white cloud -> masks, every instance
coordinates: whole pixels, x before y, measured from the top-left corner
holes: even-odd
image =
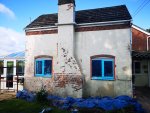
[[[0,13],[6,14],[8,16],[14,19],[15,17],[15,16],[14,12],[4,5],[0,3]]]
[[[24,34],[19,33],[12,29],[3,27],[0,26],[0,56],[15,52],[22,51],[26,50],[25,49],[25,38]]]

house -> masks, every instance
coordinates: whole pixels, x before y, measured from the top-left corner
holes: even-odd
[[[3,56],[0,56],[0,79],[1,77],[0,84],[0,89],[5,90],[7,89],[12,90],[17,90],[17,83],[16,79],[18,74],[19,78],[19,79],[23,78],[24,74],[24,65],[25,57],[25,53],[23,50],[22,52],[18,52]],[[23,85],[21,84],[19,84],[18,87],[19,90],[22,90],[23,89]]]
[[[25,88],[31,91],[37,91],[44,87],[49,93],[56,95],[65,96],[81,97],[96,96],[108,96],[127,95],[132,96],[132,76],[131,43],[132,36],[131,33],[131,17],[129,12],[125,5],[93,9],[82,10],[80,11],[75,11],[75,0],[58,0],[58,13],[41,15],[27,26],[25,29],[26,37],[26,52],[25,75]]]
[[[135,86],[150,86],[150,60],[149,62],[150,56],[150,33],[149,33],[143,29],[135,25],[132,25],[132,38],[133,36],[132,41],[132,56],[133,64],[132,62],[133,71],[132,73],[135,78],[134,83],[135,81]]]

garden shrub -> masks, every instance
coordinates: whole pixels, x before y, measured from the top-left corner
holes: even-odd
[[[42,103],[47,102],[47,99],[48,93],[44,88],[40,88],[42,89],[36,93],[36,98],[37,102],[41,102]]]

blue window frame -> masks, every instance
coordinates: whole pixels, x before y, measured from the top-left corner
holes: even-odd
[[[96,58],[92,59],[92,79],[95,80],[99,80],[97,79],[102,80],[114,80],[114,59],[108,58]]]
[[[35,76],[40,77],[51,77],[52,75],[52,59],[50,58],[39,58],[35,60]]]

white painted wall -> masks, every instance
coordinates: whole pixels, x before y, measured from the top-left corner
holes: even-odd
[[[25,77],[34,77],[34,63],[35,57],[42,55],[48,55],[53,57],[53,65],[57,64],[56,63],[57,53],[57,47],[58,35],[56,34],[50,34],[46,35],[33,35],[27,36],[26,41],[26,51],[25,55],[26,59],[25,66]],[[55,70],[55,65],[53,69]]]
[[[78,32],[74,35],[76,35],[75,40],[75,53],[77,60],[80,65],[82,72],[85,77],[85,90],[84,94],[96,96],[99,95],[110,95],[114,96],[123,94],[132,95],[132,87],[131,80],[132,76],[131,69],[131,56],[129,48],[130,46],[130,29],[117,29],[115,30],[104,30],[98,31],[82,32]],[[91,80],[90,75],[90,56],[97,55],[101,55],[99,54],[103,54],[112,55],[116,57],[115,63],[116,61],[116,78],[118,78],[114,81],[96,80]]]
[[[74,49],[75,57],[74,57],[77,61],[82,73],[83,78],[85,78],[85,81],[83,85],[83,96],[104,96],[108,95],[112,96],[123,95],[127,95],[132,96],[132,85],[131,78],[132,80],[131,68],[131,64],[130,43],[130,34],[131,30],[129,29],[118,29],[114,30],[107,30],[95,31],[81,32],[77,32],[75,33],[74,42]],[[57,44],[59,39],[57,34],[49,34],[45,35],[33,35],[27,36],[26,49],[26,59],[25,76],[26,78],[30,78],[34,77],[34,58],[37,56],[42,55],[46,55],[53,56],[53,72],[55,73],[61,71],[57,67],[57,60],[58,62],[57,55]],[[96,80],[91,80],[90,75],[90,56],[96,55],[100,55],[101,54],[106,54],[115,56],[116,58],[115,63],[116,61],[116,80],[112,81]],[[68,93],[69,89],[71,93],[73,91],[72,90],[69,85],[67,91]],[[68,31],[64,31],[64,35],[68,33]],[[52,80],[50,86],[52,87],[53,85]],[[37,84],[34,84],[30,83],[33,85],[38,85],[36,86],[41,87]],[[36,90],[36,88],[32,89],[32,87],[29,88],[32,90]],[[54,78],[49,78],[46,80],[51,80]],[[57,91],[63,94],[64,94],[64,92],[60,92],[58,89]],[[65,39],[61,42],[65,43]],[[29,82],[27,86],[30,86]],[[75,93],[74,93],[74,95],[79,95]]]
[[[75,8],[74,6],[71,2],[70,4],[66,4],[60,5],[58,7],[58,20],[59,24],[63,24],[61,23],[66,24],[71,23],[75,21],[75,10],[74,12]]]

